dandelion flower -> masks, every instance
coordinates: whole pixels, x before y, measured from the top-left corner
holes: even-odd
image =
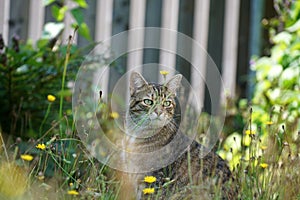
[[[266,125],[272,125],[274,123],[272,121],[268,121],[267,120]]]
[[[144,178],[144,182],[148,183],[152,183],[156,181],[156,177],[152,176],[145,176]]]
[[[29,161],[33,160],[33,156],[32,156],[28,154],[23,154],[20,156],[22,160],[23,159],[25,161]]]
[[[45,150],[46,146],[45,144],[38,144],[37,143],[36,148],[41,150]]]
[[[160,73],[161,75],[165,76],[169,74],[169,72],[165,70],[161,70]]]
[[[247,135],[255,135],[256,131],[254,130],[246,130],[245,133]]]
[[[75,190],[69,190],[68,193],[70,195],[80,195],[78,194],[80,193]]]
[[[119,118],[119,114],[116,112],[111,112],[110,115],[111,118],[115,119]]]
[[[261,162],[260,167],[264,168],[264,169],[268,167],[268,164],[266,163],[262,163]]]
[[[262,145],[259,147],[263,150],[266,150],[267,148],[267,146],[263,145]]]
[[[153,194],[155,190],[154,188],[147,188],[143,189],[143,194]]]
[[[47,100],[50,102],[54,102],[56,99],[57,98],[53,95],[50,94],[47,96]]]

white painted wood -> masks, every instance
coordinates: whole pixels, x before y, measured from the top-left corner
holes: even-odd
[[[130,33],[129,31],[128,40],[128,52],[127,67],[127,71],[131,70],[136,67],[141,66],[142,66],[143,62],[143,55],[144,33],[144,29],[146,10],[146,0],[131,0],[130,5],[129,27]],[[139,68],[134,71],[142,72],[141,68]]]
[[[43,1],[30,0],[29,5],[29,20],[28,35],[28,39],[32,40],[33,44],[35,44],[38,39],[41,38],[42,34],[43,27],[45,14],[45,9],[43,5]]]
[[[164,0],[163,2],[162,13],[162,29],[166,29],[166,31],[162,30],[161,33],[160,59],[160,66],[159,70],[166,70],[171,72],[168,76],[172,76],[174,73],[174,71],[170,71],[168,68],[176,69],[176,53],[177,43],[177,34],[172,31],[177,31],[178,26],[179,6],[179,0]],[[163,76],[159,74],[159,82],[162,82],[164,80]]]
[[[5,44],[8,44],[9,26],[9,20],[10,10],[9,8],[10,4],[10,0],[0,0],[0,35],[1,33],[4,40]]]
[[[95,54],[101,54],[109,52],[110,45],[110,40],[112,32],[112,27],[113,5],[113,0],[97,0],[96,16],[95,33],[95,41],[97,42],[101,42],[101,44],[97,45],[95,49]],[[103,98],[107,98],[108,91],[109,75],[109,70],[107,65],[106,67],[98,68],[100,69],[96,72],[101,76],[101,79],[99,84],[101,87],[102,92],[103,90]],[[107,55],[108,58],[111,55]]]
[[[143,57],[144,35],[144,30],[146,11],[146,0],[130,0],[129,25],[128,46],[127,68],[127,72],[133,70],[137,72],[142,73]],[[130,95],[128,90],[126,93],[126,102],[129,102],[129,97]],[[130,77],[131,73],[127,73],[126,78],[128,84]],[[140,68],[135,68],[138,67]]]
[[[223,42],[223,54],[222,67],[223,71],[222,75],[225,87],[225,91],[221,91],[221,102],[224,102],[226,96],[233,97],[235,95],[237,64],[238,46],[239,16],[240,4],[240,0],[226,0],[225,11],[225,24]]]
[[[73,44],[77,44],[77,31],[74,35],[74,28],[71,27],[72,24],[75,23],[75,19],[74,19],[69,11],[67,11],[65,15],[64,22],[64,26],[65,24],[63,35],[62,41],[65,45],[66,44],[68,43],[68,39],[70,35],[73,36]],[[66,0],[66,5],[68,8],[70,10],[76,7],[76,3],[70,0]]]
[[[210,0],[202,0],[198,1],[195,1],[194,20],[194,28],[193,37],[195,41],[193,46],[192,59],[192,64],[193,66],[191,70],[191,84],[197,98],[201,104],[200,106],[203,107],[204,102],[205,88],[206,69],[207,55],[208,34],[209,30],[209,20]]]

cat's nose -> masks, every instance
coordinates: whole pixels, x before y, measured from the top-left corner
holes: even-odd
[[[158,107],[153,111],[157,114],[158,118],[162,113],[162,109]]]

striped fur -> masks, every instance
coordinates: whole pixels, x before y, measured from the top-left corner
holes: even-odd
[[[220,194],[223,199],[235,199],[237,196],[236,190],[225,185],[233,179],[231,173],[225,162],[218,155],[213,152],[208,152],[206,156],[202,157],[201,156],[205,148],[195,141],[192,141],[190,146],[181,155],[177,160],[165,168],[146,174],[134,174],[132,179],[135,181],[136,199],[200,199],[206,195],[212,197],[211,191],[205,193],[200,189],[199,195],[191,189],[193,185],[204,185],[208,182],[214,185],[219,184],[221,189]],[[176,136],[178,145],[185,141],[190,139],[178,130],[178,125],[174,119],[176,104],[176,90],[180,85],[181,75],[176,75],[163,85],[157,84],[149,83],[139,74],[135,72],[131,75],[130,84],[130,107],[127,116],[126,122],[128,131],[134,133],[135,137],[131,139],[129,145],[133,148],[135,152],[143,153],[155,151],[170,143]],[[156,193],[151,195],[143,195],[141,190],[147,186],[141,181],[145,175],[154,175],[158,180],[155,187],[160,189],[156,190]],[[164,104],[165,100],[170,102]]]

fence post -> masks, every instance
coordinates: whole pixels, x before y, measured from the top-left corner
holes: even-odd
[[[10,0],[1,0],[0,3],[0,34],[2,34],[5,44],[8,44],[9,26],[10,4]]]
[[[71,26],[75,21],[72,16],[70,12],[66,12],[64,20],[64,28],[62,42],[64,43],[68,43],[68,39],[71,34],[73,37],[74,30]],[[68,7],[68,11],[69,10],[73,9],[76,5],[76,3],[70,0],[66,0],[66,6]],[[76,44],[77,44],[77,34],[76,32],[73,39],[73,43]]]
[[[127,71],[128,71],[135,67],[140,66],[143,64],[143,52],[144,36],[144,32],[142,28],[143,28],[144,28],[145,18],[146,13],[145,12],[146,4],[146,0],[131,0],[130,4],[129,29],[141,28],[140,30],[130,32],[128,36],[128,49],[131,51],[128,52],[127,67]],[[143,70],[139,70],[140,73]]]
[[[179,0],[164,0],[163,2],[162,15],[162,23],[161,27],[163,30],[161,30],[160,58],[159,62],[160,70],[164,70],[166,66],[167,67],[171,68],[176,69],[176,56],[177,55],[172,52],[176,52],[177,42],[177,34],[174,34],[170,31],[177,31],[178,26],[179,6]],[[163,76],[159,75],[159,82],[163,82]],[[172,76],[174,72],[170,71],[170,76]],[[164,29],[169,29],[165,31],[164,32]]]
[[[111,37],[112,30],[112,26],[113,4],[113,0],[97,0],[96,16],[95,35],[95,42],[99,42],[107,40]],[[106,67],[107,70],[103,67],[97,71],[97,74],[102,74],[102,78],[100,83],[101,89],[103,93],[103,98],[108,97],[108,89],[109,75],[109,71]],[[100,44],[95,49],[95,54],[101,54],[107,52],[108,48],[110,48],[109,46],[105,46]]]
[[[191,84],[194,89],[196,97],[199,101],[201,103],[200,107],[202,108],[204,103],[205,85],[206,72],[207,52],[208,37],[209,25],[209,16],[210,4],[210,0],[203,0],[199,1],[195,1],[194,20],[194,27],[193,38],[197,44],[194,44],[192,51],[192,59],[191,80]],[[199,72],[200,74],[203,77],[199,77]],[[201,48],[199,50],[199,44]]]
[[[44,23],[45,9],[43,5],[43,1],[30,0],[29,5],[29,22],[28,35],[28,39],[31,39],[33,43],[34,45],[38,39],[42,36],[43,25]]]
[[[222,75],[224,83],[225,91],[221,90],[221,102],[226,102],[226,97],[234,97],[235,95],[237,64],[238,46],[239,16],[240,0],[226,0],[225,11],[225,21],[224,30],[223,45],[222,68]]]

